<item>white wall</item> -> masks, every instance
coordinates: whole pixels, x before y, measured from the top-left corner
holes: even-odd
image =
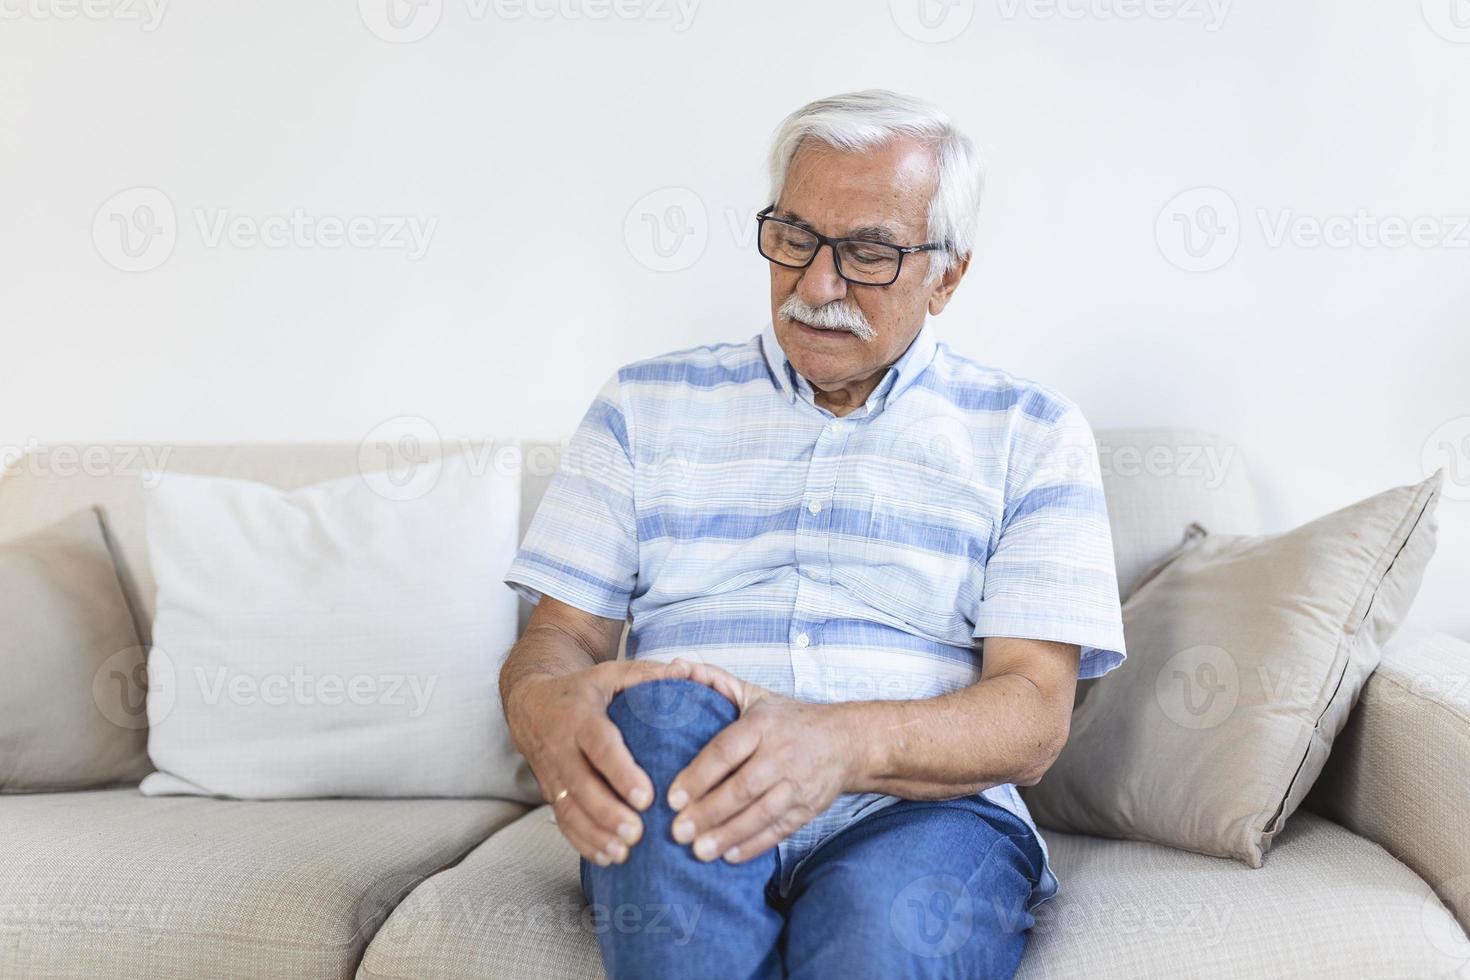
[[[393,28],[385,0],[325,3],[250,0],[0,0],[0,324],[3,328],[0,447],[59,440],[355,440],[392,415],[423,414],[444,434],[566,434],[599,383],[620,362],[675,348],[754,334],[766,313],[765,268],[750,244],[751,214],[764,204],[764,141],[782,114],[811,97],[877,84],[940,99],[981,142],[993,167],[981,244],[970,280],[936,327],[960,351],[1054,385],[1081,402],[1095,425],[1196,425],[1232,435],[1264,481],[1281,528],[1426,473],[1426,458],[1450,466],[1440,549],[1419,605],[1431,623],[1470,638],[1470,182],[1470,9],[1464,0],[982,0],[906,0],[802,4],[752,0],[422,0]],[[222,213],[254,226],[297,209],[315,219],[434,222],[423,257],[385,247],[263,247],[210,237]],[[1343,248],[1274,238],[1283,215],[1303,229],[1362,210],[1375,221],[1421,219],[1420,243],[1389,247],[1373,228],[1351,229]],[[1175,211],[1197,222],[1219,203],[1227,234],[1191,273]],[[115,223],[151,200],[164,235],[129,260]],[[666,261],[656,254],[642,215],[675,220],[674,204],[695,231]]]

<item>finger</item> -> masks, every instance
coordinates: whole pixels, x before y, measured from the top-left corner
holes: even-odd
[[[694,801],[678,814],[673,825],[674,840],[681,843],[698,842],[697,838],[727,823],[752,807],[783,779],[781,771],[768,757],[770,753],[757,752],[704,796]],[[723,837],[727,844],[753,835],[757,828],[752,828],[740,837]],[[718,856],[718,850],[710,856]]]
[[[756,725],[744,718],[738,718],[713,737],[671,782],[668,794],[669,805],[676,811],[682,811],[689,803],[697,801],[744,763],[756,750],[760,743],[760,735]]]
[[[712,688],[726,697],[738,708],[743,710],[748,700],[748,685],[736,676],[715,665],[701,662],[691,663],[676,657],[671,663],[685,665],[688,670],[688,678]]]
[[[794,833],[807,821],[798,810],[788,809],[773,818],[766,826],[751,836],[726,847],[721,856],[727,863],[734,864],[744,863],[757,857],[774,847]]]
[[[601,829],[577,800],[575,796],[568,796],[555,806],[558,828],[578,852],[582,856],[602,867],[623,862],[627,856],[627,847],[620,840]]]
[[[653,680],[670,679],[688,679],[693,665],[681,660],[668,662],[650,659],[620,662],[620,670],[609,672],[607,676],[608,682],[604,689],[608,700],[621,691],[633,686]]]
[[[782,816],[790,811],[796,801],[796,788],[787,780],[776,780],[765,792],[725,821],[704,825],[693,841],[692,850],[697,859],[708,862],[725,855],[734,847],[738,856],[744,843],[754,839],[765,830],[781,820]]]
[[[797,791],[789,780],[775,779],[745,807],[741,808],[725,820],[701,821],[690,845],[695,857],[702,861],[711,861],[720,857],[733,846],[759,834],[791,809],[797,799]]]
[[[641,835],[641,822],[633,812],[622,803],[585,758],[577,751],[562,759],[556,778],[563,780],[557,789],[556,796],[566,791],[565,797],[554,806],[559,820],[568,800],[574,801],[575,808],[588,823],[588,839],[595,845],[594,850],[608,851],[607,844],[612,839],[620,839],[625,849]]]
[[[652,803],[654,790],[650,778],[636,763],[626,745],[618,728],[606,715],[587,719],[577,730],[575,741],[589,765],[611,791],[582,801],[584,807],[602,827],[619,835],[630,847],[641,835],[641,820],[635,811],[645,809]]]

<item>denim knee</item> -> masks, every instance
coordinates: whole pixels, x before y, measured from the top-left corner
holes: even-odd
[[[639,684],[621,691],[609,704],[608,716],[619,729],[630,752],[655,785],[655,798],[661,800],[673,778],[689,763],[712,737],[737,718],[738,710],[729,699],[707,685],[684,679],[660,679]]]
[[[634,758],[654,783],[654,803],[642,814],[644,833],[623,864],[600,868],[584,859],[580,862],[583,893],[593,909],[658,911],[664,926],[643,929],[614,924],[597,931],[606,973],[612,979],[666,976],[729,976],[779,978],[781,973],[777,942],[784,920],[765,899],[776,865],[775,851],[741,864],[699,861],[688,846],[675,843],[670,829],[675,814],[666,801],[670,783],[715,735],[739,716],[736,706],[716,690],[695,681],[667,679],[643,683],[622,691],[609,704],[608,712]],[[669,936],[668,922],[688,924],[683,934]]]

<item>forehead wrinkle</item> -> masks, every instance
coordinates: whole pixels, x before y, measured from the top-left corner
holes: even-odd
[[[881,168],[882,176],[852,172],[850,167],[839,166],[836,174],[824,175],[823,165],[833,161],[856,161],[869,164],[876,163],[873,156],[898,149],[892,141],[869,151],[847,151],[815,141],[802,143],[791,158],[773,215],[834,238],[867,237],[895,244],[916,235],[927,236],[930,210],[937,183],[937,165],[930,147],[920,143],[906,149],[893,166]],[[836,229],[819,229],[813,219],[779,203],[808,190],[815,200],[831,199],[843,202],[845,185],[861,205],[860,219],[854,225]],[[919,149],[923,162],[916,168],[912,149]],[[822,209],[829,212],[835,209],[828,205]]]
[[[861,238],[890,243],[897,242],[896,229],[888,225],[864,224],[828,237],[841,238]],[[791,210],[777,207],[774,216],[791,223],[813,231],[819,231],[813,223]]]

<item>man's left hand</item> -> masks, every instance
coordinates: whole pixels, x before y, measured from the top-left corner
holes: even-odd
[[[695,663],[691,679],[718,689],[740,709],[739,717],[709,741],[685,769],[671,782],[667,800],[676,813],[673,826],[675,841],[692,844],[696,858],[709,862],[721,856],[729,863],[745,862],[765,852],[826,810],[851,781],[861,758],[861,740],[838,723],[845,719],[836,705],[800,702],[743,681],[716,666]]]

